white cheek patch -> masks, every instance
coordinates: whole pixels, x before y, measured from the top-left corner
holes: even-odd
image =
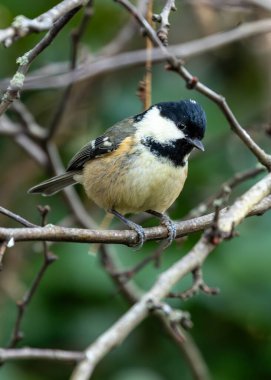
[[[137,123],[137,130],[136,135],[140,138],[138,139],[149,137],[153,137],[157,141],[161,143],[167,142],[171,140],[181,139],[185,137],[184,133],[179,129],[177,127],[173,121],[169,119],[162,117],[158,108],[154,106],[151,110],[146,113],[141,121]]]

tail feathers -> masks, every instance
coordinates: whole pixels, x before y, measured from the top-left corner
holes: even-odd
[[[28,193],[39,193],[43,195],[48,196],[52,195],[58,192],[68,186],[76,184],[78,181],[74,179],[74,176],[79,173],[73,171],[71,172],[67,172],[63,174],[53,177],[33,187],[28,190]]]

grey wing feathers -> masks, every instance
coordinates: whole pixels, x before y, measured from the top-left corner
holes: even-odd
[[[43,195],[49,196],[54,194],[65,188],[67,186],[74,184],[78,182],[74,179],[74,175],[77,173],[75,172],[68,172],[51,178],[35,186],[28,190],[29,193],[40,193]]]
[[[68,165],[66,170],[69,172],[70,171],[79,170],[83,169],[84,166],[86,162],[94,158],[110,152],[116,149],[116,146],[110,141],[108,137],[104,136],[101,136],[95,140],[91,141],[82,148],[71,160]]]
[[[77,170],[82,170],[86,162],[107,153],[114,151],[127,136],[130,136],[134,129],[133,124],[133,118],[129,118],[120,122],[107,130],[105,133],[94,140],[91,141],[87,144],[72,158],[67,167],[67,172]]]
[[[94,158],[113,151],[119,146],[124,139],[134,133],[135,128],[134,126],[134,118],[128,118],[111,127],[102,135],[86,144],[71,160],[69,163],[65,173],[47,180],[32,188],[27,192],[32,193],[40,193],[44,195],[53,195],[67,186],[77,183],[76,179],[74,179],[75,175],[80,175],[85,164],[85,163]]]
[[[94,149],[93,149],[95,141],[94,139],[93,141],[91,141],[87,144],[76,154],[73,157],[68,164],[67,168],[67,172],[75,170],[79,170],[82,169],[85,163],[92,158]]]

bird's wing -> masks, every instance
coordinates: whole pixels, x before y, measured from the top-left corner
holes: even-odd
[[[67,167],[66,171],[76,171],[80,170],[84,167],[85,163],[91,160],[113,151],[117,149],[121,142],[127,137],[134,133],[134,118],[128,118],[111,127],[102,135],[91,141],[84,146],[70,161]]]

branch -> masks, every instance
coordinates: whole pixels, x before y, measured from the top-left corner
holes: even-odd
[[[13,237],[14,241],[41,241],[64,242],[96,243],[117,244],[124,244],[132,247],[137,242],[137,233],[131,230],[93,230],[62,227],[49,224],[44,227],[22,228],[0,228],[0,240],[7,240]],[[201,231],[213,225],[214,213],[184,221],[176,222],[177,238],[187,235],[191,233]],[[165,239],[168,233],[166,228],[162,225],[157,227],[145,228],[146,240],[158,240]],[[268,196],[256,205],[252,207],[246,216],[260,215],[262,214],[271,208],[271,196]],[[221,218],[227,213],[227,209],[225,207],[219,214]],[[262,181],[268,180],[268,185],[271,177],[267,176]]]
[[[81,38],[85,32],[87,26],[93,14],[93,0],[88,0],[84,10],[84,14],[80,25],[75,29],[71,32],[71,58],[70,69],[75,70],[77,63],[79,44]],[[56,111],[53,117],[53,119],[47,133],[46,140],[51,140],[55,133],[66,110],[68,103],[73,87],[73,83],[70,83],[65,90],[64,94],[63,94]]]
[[[179,335],[177,335],[174,329],[164,323],[164,327],[166,325],[168,334],[172,337],[178,346],[183,355],[187,362],[195,380],[212,380],[207,366],[203,359],[200,351],[190,335],[182,329],[181,333],[183,337],[183,341],[180,341]]]
[[[77,361],[82,360],[86,357],[83,353],[74,351],[69,351],[49,349],[42,349],[32,348],[26,347],[28,348],[10,349],[0,349],[0,361],[16,360],[43,359],[47,360],[68,361]]]
[[[187,255],[175,263],[167,270],[160,275],[152,288],[113,325],[92,344],[85,350],[86,359],[79,363],[72,375],[71,380],[87,380],[91,375],[95,367],[105,355],[122,342],[147,316],[149,312],[148,304],[157,304],[167,295],[175,284],[188,273],[200,267],[209,254],[216,246],[208,239],[208,230]],[[221,236],[221,241],[229,236],[229,234],[232,230],[232,225],[237,226],[245,217],[252,208],[271,192],[271,173],[252,187],[237,200],[220,218],[218,224],[220,231],[224,233]]]
[[[34,279],[31,285],[24,295],[21,300],[17,302],[17,311],[18,309],[17,315],[9,344],[9,348],[15,347],[18,342],[23,338],[23,334],[21,330],[21,326],[23,318],[27,308],[38,288],[43,278],[45,273],[48,267],[58,258],[48,250],[48,246],[46,242],[43,243],[44,254],[44,258],[43,262]],[[42,218],[42,225],[44,225],[46,218],[47,214],[49,211],[48,205],[44,207],[40,206],[39,208]]]
[[[2,207],[0,207],[0,214],[2,214],[8,217],[25,226],[30,228],[31,227],[37,227],[37,225],[30,222],[24,218]]]
[[[168,319],[160,313],[153,313],[159,319],[166,331],[180,349],[188,364],[195,379],[196,380],[209,380],[210,378],[207,367],[198,348],[189,335],[182,330],[181,334],[185,339],[180,339],[180,337],[170,325]],[[112,258],[108,250],[108,246],[101,245],[100,252],[102,265],[113,281],[116,285],[118,289],[130,304],[137,302],[142,295],[142,293],[134,283],[123,282],[121,278],[115,275],[119,269],[119,268],[116,264],[117,257]]]
[[[8,246],[8,242],[7,241],[3,241],[0,245],[0,271],[2,271],[3,267],[3,258],[5,254],[6,250]]]
[[[6,115],[2,115],[0,119],[0,135],[6,135],[14,137],[14,141],[25,151],[38,163],[43,166],[48,166],[48,159],[46,155],[39,145],[34,141],[30,137],[23,133],[23,128],[16,123],[10,120]]]
[[[247,0],[252,4],[250,5],[254,5],[254,6],[262,8],[268,11],[271,11],[271,6],[270,2],[268,2],[265,0]]]
[[[147,37],[146,38],[146,53],[145,74],[143,80],[140,81],[139,84],[137,93],[139,97],[143,104],[144,110],[148,109],[151,106],[152,102],[152,51],[153,45],[151,40]],[[149,23],[153,22],[152,21],[152,16],[153,2],[152,0],[148,0],[147,9],[147,14],[146,16]]]
[[[219,294],[220,290],[217,288],[212,288],[207,285],[204,280],[201,268],[195,268],[192,272],[193,280],[193,284],[191,288],[183,292],[179,293],[170,292],[167,296],[167,297],[172,298],[179,298],[183,300],[190,298],[196,294],[200,291],[201,291],[206,294],[211,295],[215,295]]]
[[[48,30],[52,28],[54,23],[60,18],[68,13],[78,7],[82,7],[86,2],[86,0],[64,0],[46,12],[33,19],[30,19],[22,15],[16,17],[12,23],[11,26],[6,29],[0,29],[0,43],[3,43],[5,47],[9,47],[13,42],[33,32],[40,32]]]
[[[176,11],[177,9],[175,4],[175,0],[167,0],[165,5],[161,13],[159,14],[154,14],[153,17],[153,21],[157,22],[161,24],[158,30],[157,31],[157,35],[163,44],[163,45],[167,46],[168,44],[168,34],[170,26],[169,20],[169,16],[171,11]]]
[[[237,11],[242,10],[246,10],[248,9],[253,10],[253,8],[261,8],[267,11],[271,11],[271,5],[268,1],[264,0],[238,0],[240,1],[232,0],[188,0],[189,3],[200,5],[206,5],[210,7],[217,8],[223,8],[233,10],[236,8]]]
[[[55,22],[49,31],[41,41],[32,49],[16,60],[19,65],[18,70],[10,81],[9,85],[5,93],[2,98],[0,106],[0,116],[5,112],[15,99],[17,99],[23,87],[26,75],[32,62],[45,48],[47,48],[60,31],[66,24],[74,15],[80,8],[80,6],[75,7]],[[68,2],[68,0],[64,0],[64,2]],[[78,0],[73,0],[76,2]]]
[[[12,103],[11,110],[16,114],[19,119],[20,123],[22,127],[22,132],[29,137],[34,141],[42,141],[45,139],[46,135],[45,130],[39,125],[37,123],[33,116],[33,115],[27,108],[24,103],[23,103],[19,100],[17,101]]]
[[[32,76],[28,76],[25,81],[24,90],[38,89],[57,88],[67,86],[68,84],[91,78],[95,76],[122,69],[128,67],[133,67],[137,65],[143,65],[146,60],[146,50],[137,50],[130,52],[123,53],[110,57],[98,56],[94,60],[81,65],[71,73],[70,71],[63,73],[64,68],[68,69],[68,65],[63,63],[55,64],[32,73]],[[168,47],[169,51],[183,59],[187,59],[220,48],[236,41],[266,33],[271,32],[271,20],[269,18],[244,24],[230,31],[222,32],[193,41]],[[153,48],[152,53],[152,61],[157,63],[167,60],[159,48]],[[7,80],[0,81],[0,87],[3,88],[7,85]]]
[[[146,20],[128,0],[115,0],[128,10],[129,13],[134,16],[138,23],[145,28],[146,32],[149,37],[160,49],[168,63],[168,69],[177,72],[185,81],[188,89],[194,89],[203,94],[219,106],[224,115],[228,121],[232,130],[233,130],[256,157],[261,164],[271,170],[271,156],[265,153],[263,149],[259,147],[239,123],[226,101],[224,97],[212,90],[203,84],[184,67],[182,63],[177,57],[170,53],[168,49],[163,45],[156,35],[152,27],[148,24]]]
[[[207,211],[209,207],[213,205],[215,201],[221,199],[228,198],[232,190],[240,184],[244,182],[249,179],[253,178],[258,175],[264,172],[266,168],[262,167],[258,167],[250,169],[234,174],[233,177],[226,181],[221,185],[219,190],[209,197],[208,199],[201,203],[189,212],[187,218],[195,217],[202,215]]]

